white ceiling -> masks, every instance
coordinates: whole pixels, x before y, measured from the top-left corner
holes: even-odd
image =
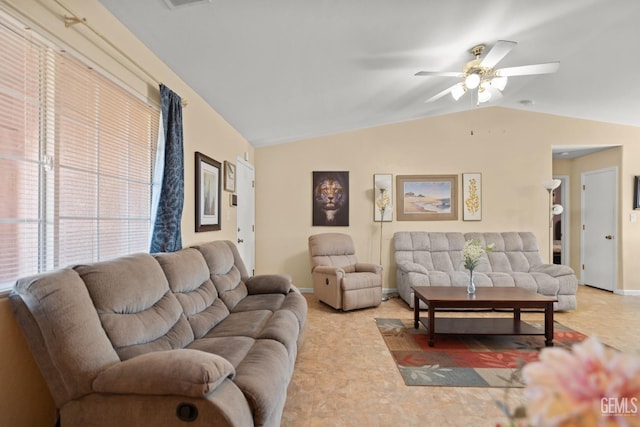
[[[636,0],[436,0],[219,0],[170,9],[165,0],[99,0],[109,10],[232,125],[255,147],[477,108],[469,93],[456,103],[449,95],[426,105],[424,100],[456,82],[456,77],[414,77],[417,70],[458,71],[472,57],[468,49],[482,42],[489,48],[498,40],[512,40],[519,43],[499,64],[499,68],[560,60],[560,69],[556,74],[510,78],[502,99],[484,104],[629,125],[640,126],[640,51],[640,1]]]

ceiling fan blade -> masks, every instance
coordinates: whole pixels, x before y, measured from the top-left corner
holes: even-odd
[[[459,72],[448,72],[428,71],[420,71],[415,74],[415,76],[436,76],[457,77],[463,77],[464,75],[463,73]]]
[[[489,85],[488,89],[491,93],[492,94],[491,99],[491,101],[497,101],[503,98],[504,96],[502,92],[498,89],[490,85]]]
[[[479,65],[484,68],[494,68],[496,64],[506,56],[518,43],[511,41],[498,40],[495,44],[482,60]]]
[[[496,75],[509,77],[514,76],[532,75],[539,74],[546,74],[555,73],[559,69],[560,63],[558,62],[551,62],[549,63],[545,63],[529,65],[504,68],[496,70]]]
[[[425,103],[429,103],[437,100],[450,93],[453,88],[459,84],[457,83],[453,85],[436,94],[430,98],[425,101]]]

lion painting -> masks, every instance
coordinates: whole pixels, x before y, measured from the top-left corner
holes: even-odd
[[[349,226],[348,179],[348,172],[313,172],[313,226]]]

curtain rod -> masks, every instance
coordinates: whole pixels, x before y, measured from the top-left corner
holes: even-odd
[[[148,77],[153,82],[157,85],[162,84],[158,79],[134,59],[108,39],[101,33],[91,25],[88,22],[86,18],[79,18],[75,12],[73,11],[66,5],[59,0],[53,0],[71,16],[64,15],[63,17],[65,27],[69,28],[74,25],[78,24],[82,24],[125,59]],[[120,64],[131,71],[128,67],[112,55],[107,52],[105,52]],[[185,107],[189,104],[186,99],[182,99],[182,106]],[[91,43],[95,45],[95,41]]]

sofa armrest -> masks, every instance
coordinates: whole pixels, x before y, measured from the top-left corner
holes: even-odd
[[[410,262],[408,261],[401,261],[397,263],[397,268],[403,272],[406,273],[414,272],[415,273],[419,273],[427,275],[429,274],[428,270],[423,266],[419,264]]]
[[[290,276],[284,275],[271,274],[267,275],[260,275],[254,276],[246,280],[245,284],[249,294],[262,294],[279,293],[286,294],[290,292],[292,283]]]
[[[553,277],[557,277],[575,274],[574,270],[570,267],[565,265],[553,264],[543,264],[532,267],[529,272],[532,273],[534,272],[547,274]]]
[[[358,272],[368,272],[372,273],[379,274],[382,272],[382,266],[376,264],[370,263],[357,263],[355,266],[355,271]]]
[[[97,392],[121,394],[156,395],[176,395],[198,397],[205,395],[215,389],[225,380],[235,376],[235,370],[230,362],[218,355],[191,349],[171,350],[151,352],[112,365],[100,372],[93,382],[93,389]]]

